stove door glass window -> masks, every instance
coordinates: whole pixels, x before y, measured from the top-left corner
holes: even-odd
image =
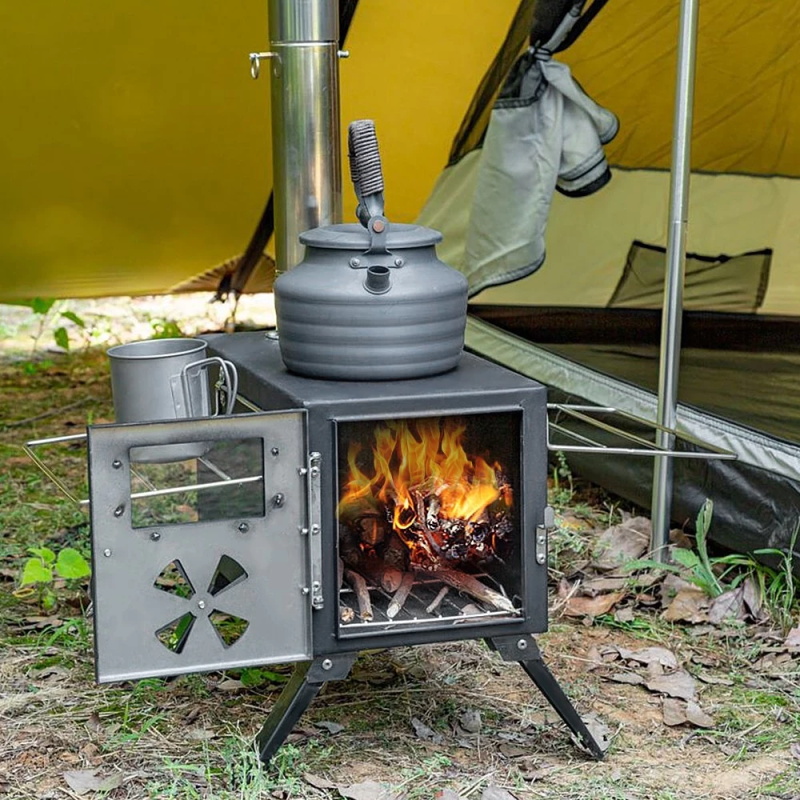
[[[444,619],[459,625],[520,618],[522,603],[519,489],[521,415],[515,411],[498,413],[370,421],[350,421],[338,423],[338,554],[340,594],[339,632],[341,636],[397,627],[440,625]]]
[[[140,528],[161,525],[244,518],[265,515],[265,492],[263,472],[263,448],[261,438],[233,439],[202,443],[195,453],[188,453],[186,444],[131,448],[130,469],[131,515],[133,528]],[[149,459],[137,461],[133,458],[141,452],[147,455],[148,451],[159,451],[159,461]],[[173,461],[169,448],[175,449]]]

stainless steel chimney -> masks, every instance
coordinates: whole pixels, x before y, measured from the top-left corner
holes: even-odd
[[[300,232],[341,221],[341,171],[338,67],[339,51],[339,12],[337,0],[268,0],[270,46],[268,56],[270,66],[276,263],[277,275],[292,268],[302,260],[303,248],[298,239]]]

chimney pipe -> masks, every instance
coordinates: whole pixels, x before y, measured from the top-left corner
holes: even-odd
[[[339,52],[339,17],[338,0],[268,0],[270,49],[268,65],[270,70],[276,266],[276,277],[302,261],[303,248],[298,239],[300,232],[341,221],[341,165],[338,60],[344,53]]]

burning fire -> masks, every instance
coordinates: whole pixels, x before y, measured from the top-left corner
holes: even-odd
[[[474,545],[471,539],[479,528],[486,528],[488,510],[496,503],[506,511],[512,506],[512,491],[499,463],[490,464],[480,456],[469,457],[463,445],[467,424],[463,419],[449,417],[442,419],[427,419],[388,421],[375,426],[372,453],[364,457],[362,444],[354,440],[350,443],[347,456],[348,469],[338,510],[340,520],[347,523],[369,514],[384,517],[412,553],[412,561],[418,561],[419,551],[424,550],[428,561],[455,557],[457,543],[461,545],[459,553]],[[483,552],[488,544],[482,544],[477,552]],[[485,542],[482,534],[478,544]],[[367,466],[371,456],[371,469]]]

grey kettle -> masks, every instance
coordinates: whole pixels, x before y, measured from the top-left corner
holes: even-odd
[[[384,216],[383,177],[374,124],[370,119],[351,122],[348,139],[351,175],[358,200],[357,214],[360,224],[336,224],[301,233],[300,240],[306,247],[304,261],[278,278],[274,287],[281,359],[289,370],[308,377],[339,380],[390,380],[422,378],[455,368],[463,350],[467,303],[467,278],[437,259],[435,246],[442,238],[439,232],[417,225],[392,223]]]

